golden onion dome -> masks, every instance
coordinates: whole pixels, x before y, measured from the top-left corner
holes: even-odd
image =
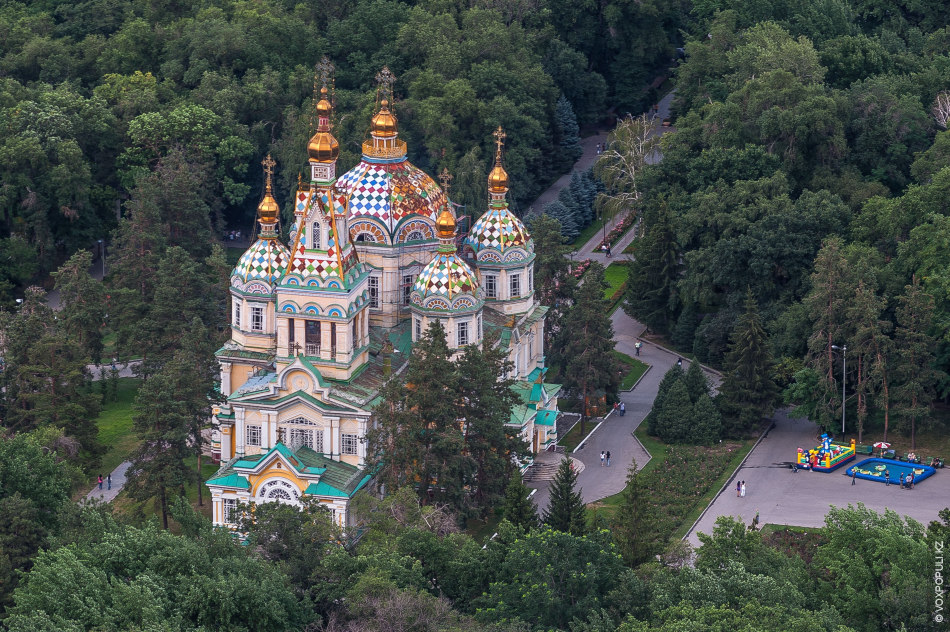
[[[508,175],[499,160],[495,165],[488,177],[489,192],[500,193],[505,193],[508,189]]]
[[[258,206],[258,221],[262,224],[276,224],[279,216],[279,207],[271,192],[269,186],[263,198]]]
[[[380,104],[380,111],[372,118],[371,131],[374,136],[381,137],[395,137],[397,134],[396,116],[389,110],[389,103],[387,99],[383,99]]]
[[[337,160],[339,153],[339,143],[331,133],[327,131],[317,131],[309,141],[307,149],[310,160],[318,162],[331,162]]]
[[[436,226],[438,237],[441,239],[454,239],[456,228],[456,221],[452,213],[445,207],[436,220]]]
[[[328,91],[325,86],[321,88],[321,97],[316,106],[316,113],[318,117],[329,117],[332,111],[332,107],[328,99]]]

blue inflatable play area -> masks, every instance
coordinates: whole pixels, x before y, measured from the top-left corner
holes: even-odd
[[[884,483],[889,478],[891,484],[899,486],[901,480],[906,480],[909,474],[913,474],[914,485],[932,476],[936,470],[932,467],[925,465],[903,462],[889,459],[875,458],[868,458],[852,466],[846,472],[849,477],[854,474],[856,478]]]

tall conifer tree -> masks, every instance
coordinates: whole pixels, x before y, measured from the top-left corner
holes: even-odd
[[[552,529],[578,536],[584,535],[587,529],[585,507],[580,494],[575,490],[577,475],[569,458],[564,458],[561,462],[551,486],[549,504],[544,513],[543,523]]]
[[[653,554],[654,529],[653,520],[647,502],[647,493],[639,479],[635,460],[628,470],[626,486],[621,494],[622,500],[611,526],[612,531],[620,553],[627,565],[633,567],[649,560]]]
[[[772,377],[772,361],[765,332],[758,311],[758,306],[752,292],[748,289],[745,304],[745,311],[732,333],[730,349],[726,359],[726,370],[718,401],[724,419],[726,435],[734,437],[740,436],[773,411],[778,395],[778,389]]]
[[[930,424],[931,420],[929,414],[939,373],[933,368],[936,341],[929,331],[932,324],[934,309],[933,297],[924,292],[915,276],[912,284],[905,287],[905,293],[898,299],[897,326],[895,333],[896,360],[894,371],[895,385],[893,396],[894,407],[903,430],[911,436],[911,449],[916,449],[916,434],[919,429]]]
[[[515,474],[511,478],[506,489],[502,512],[503,518],[526,531],[536,528],[540,524],[536,506],[530,496],[530,489],[523,483],[520,474]]]

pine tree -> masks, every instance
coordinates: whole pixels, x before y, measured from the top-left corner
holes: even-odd
[[[671,333],[671,341],[675,347],[688,349],[692,349],[694,342],[696,330],[699,322],[694,305],[689,302],[681,312]]]
[[[647,491],[643,487],[637,471],[637,463],[633,461],[628,471],[626,486],[622,492],[622,500],[611,526],[615,542],[624,561],[629,566],[634,567],[651,559],[655,552],[655,522],[648,504]]]
[[[517,402],[517,396],[512,388],[514,379],[498,377],[510,374],[512,366],[507,359],[507,351],[486,343],[481,349],[473,345],[467,346],[454,363],[459,386],[456,399],[459,403],[458,419],[464,420],[464,447],[465,463],[474,467],[474,471],[461,482],[474,493],[466,496],[473,505],[472,510],[480,514],[497,505],[505,493],[505,481],[518,476],[513,464],[530,454],[529,447],[522,438],[519,429],[507,425],[513,408]]]
[[[556,103],[555,110],[555,131],[558,141],[558,168],[563,171],[567,171],[584,152],[580,144],[579,128],[575,114],[570,102],[562,94]]]
[[[578,536],[583,536],[586,532],[586,518],[585,507],[580,494],[575,490],[577,475],[569,458],[563,458],[551,486],[549,504],[543,515],[543,523],[552,529]]]
[[[506,520],[526,531],[536,528],[540,522],[535,504],[530,497],[530,489],[525,486],[519,473],[513,473],[505,492],[504,503],[502,509],[502,516]]]
[[[933,323],[934,299],[922,289],[915,276],[912,284],[905,287],[905,293],[898,298],[897,323],[895,334],[896,359],[893,373],[895,385],[893,392],[894,407],[901,429],[910,435],[912,449],[916,449],[916,434],[918,429],[931,425],[932,419],[929,415],[939,374],[934,368],[936,341],[929,331]]]
[[[88,251],[82,250],[77,252],[53,274],[56,282],[55,288],[59,293],[61,308],[59,317],[66,329],[84,351],[86,356],[94,363],[99,364],[101,360],[103,347],[103,326],[105,318],[105,294],[102,283],[91,276],[89,270],[92,264],[92,254]]]
[[[669,444],[689,442],[690,438],[690,428],[693,418],[693,408],[685,383],[681,380],[673,384],[663,401],[662,408],[658,409],[654,408],[654,413],[658,415],[656,427],[658,437],[664,442]]]
[[[726,359],[726,369],[718,400],[724,423],[724,432],[727,436],[739,437],[771,413],[778,398],[778,389],[772,377],[772,360],[767,341],[767,336],[763,328],[754,296],[749,289],[745,303],[745,311],[732,333],[730,349]]]
[[[887,377],[877,371],[875,361],[879,350],[891,326],[890,322],[881,318],[886,301],[877,295],[873,276],[867,274],[868,278],[859,280],[856,294],[848,307],[848,318],[855,329],[848,348],[849,359],[853,359],[855,382],[854,390],[857,402],[857,442],[863,442],[863,432],[869,412],[868,400],[874,398],[879,391],[883,391]],[[888,399],[882,396],[882,404]]]
[[[565,386],[573,391],[582,407],[598,392],[603,391],[608,399],[616,397],[619,381],[616,358],[610,353],[614,349],[613,332],[608,303],[604,296],[604,267],[595,262],[590,267],[577,292],[575,304],[565,318],[565,326],[558,343],[565,363],[563,373]],[[582,421],[583,425],[586,415],[586,409]]]
[[[719,411],[708,394],[704,394],[694,403],[691,424],[692,442],[702,445],[712,445],[720,440],[722,431],[722,419]]]

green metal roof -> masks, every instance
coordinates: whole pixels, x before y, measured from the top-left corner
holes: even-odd
[[[534,423],[545,426],[554,426],[559,412],[555,410],[542,410],[537,410],[537,415]]]
[[[205,484],[224,487],[228,487],[242,489],[249,489],[249,481],[244,477],[236,473],[231,473],[223,476],[216,477],[208,480]]]

